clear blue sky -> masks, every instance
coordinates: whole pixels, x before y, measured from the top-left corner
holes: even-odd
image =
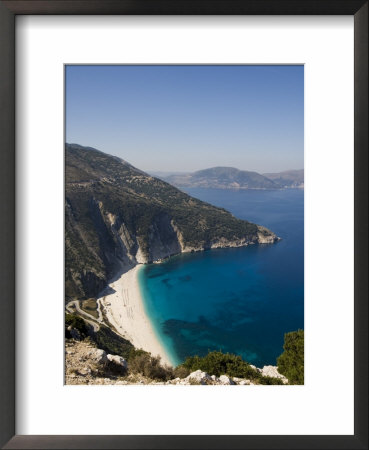
[[[304,66],[92,66],[66,66],[66,141],[92,147],[122,158],[144,171],[192,171],[217,166],[230,166],[245,170],[254,170],[262,173],[303,168],[304,136]]]

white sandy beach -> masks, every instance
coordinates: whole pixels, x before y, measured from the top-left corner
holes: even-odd
[[[145,311],[139,286],[138,273],[142,266],[138,265],[124,274],[117,280],[108,285],[114,292],[100,298],[100,301],[105,310],[106,315],[109,321],[121,335],[130,341],[135,347],[150,352],[153,356],[160,355],[162,362],[167,364],[172,365],[168,356],[165,350],[159,341],[154,331],[150,321]]]

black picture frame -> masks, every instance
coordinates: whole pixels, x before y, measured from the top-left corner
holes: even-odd
[[[368,1],[362,0],[158,0],[44,0],[40,1],[0,0],[0,203],[2,207],[0,217],[0,291],[1,295],[0,310],[0,446],[9,449],[95,449],[99,448],[120,449],[324,449],[368,449]],[[21,14],[114,14],[130,15],[134,14],[161,15],[175,14],[228,15],[354,15],[354,21],[355,100],[354,161],[355,166],[354,233],[355,264],[354,283],[355,356],[354,371],[354,435],[344,436],[302,436],[298,435],[280,436],[251,436],[247,435],[229,436],[134,436],[130,435],[110,436],[53,436],[15,435],[15,374],[15,296],[16,290],[15,267],[15,160],[15,16]]]

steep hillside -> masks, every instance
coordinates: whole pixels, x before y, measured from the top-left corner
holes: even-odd
[[[107,281],[119,270],[127,270],[137,264],[159,260],[178,253],[219,247],[242,246],[254,243],[271,243],[278,239],[275,234],[263,227],[249,222],[237,219],[224,209],[218,208],[189,196],[164,181],[152,177],[119,158],[108,155],[98,150],[73,144],[65,144],[65,293],[67,299],[93,297],[104,287]]]

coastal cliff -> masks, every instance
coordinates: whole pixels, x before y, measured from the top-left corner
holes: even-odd
[[[139,263],[156,262],[182,252],[190,252],[216,248],[239,247],[257,243],[266,244],[275,242],[278,238],[274,233],[262,226],[238,219],[225,210],[193,198],[167,183],[142,172],[123,160],[91,148],[84,147],[74,144],[66,144],[65,153],[66,168],[65,177],[65,287],[66,299],[92,297],[97,295],[117,271],[127,271]]]

